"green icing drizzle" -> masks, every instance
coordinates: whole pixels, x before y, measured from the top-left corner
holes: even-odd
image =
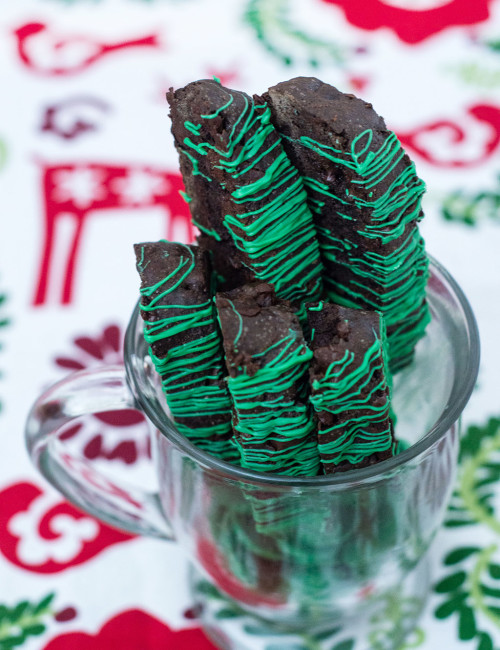
[[[221,238],[219,234],[214,230],[207,227],[203,225],[192,217],[192,222],[199,230],[212,237],[217,241],[221,242]]]
[[[213,119],[216,117],[226,109],[233,103],[234,99],[235,98],[231,95],[228,101],[227,102],[212,113],[207,115],[201,115],[200,117],[203,119]],[[185,122],[185,126],[189,131],[188,125],[190,124],[189,122]],[[199,135],[199,132],[195,134],[195,135]],[[200,127],[201,129],[201,124]]]
[[[185,202],[189,204],[192,200],[192,199],[185,191],[181,190],[179,190],[179,193],[184,200]]]
[[[331,236],[329,240],[328,252],[339,267],[350,271],[350,278],[342,286],[332,278],[327,278],[325,284],[326,293],[331,301],[350,307],[362,306],[382,312],[388,330],[389,350],[389,362],[393,372],[411,360],[415,344],[424,334],[430,315],[424,300],[428,276],[428,262],[425,252],[424,243],[417,230],[415,228],[402,243],[390,253],[366,252],[362,257],[359,250],[351,252],[349,259],[342,255],[342,242]],[[375,280],[379,285],[372,289],[366,283],[367,279]]]
[[[421,199],[426,185],[418,178],[413,164],[400,165],[404,152],[395,134],[391,132],[376,150],[372,151],[373,131],[365,130],[353,139],[349,153],[304,136],[292,141],[331,161],[334,165],[348,169],[356,174],[344,197],[337,196],[328,185],[314,178],[304,177],[304,183],[308,192],[311,211],[317,216],[317,232],[323,261],[328,272],[324,277],[326,294],[330,300],[346,306],[376,309],[383,313],[388,329],[390,368],[394,372],[411,360],[415,344],[423,335],[431,316],[424,298],[428,275],[428,263],[423,241],[414,225],[421,219]],[[372,252],[344,237],[333,223],[334,217],[349,222],[366,241],[377,240],[382,244],[380,252]],[[345,212],[348,205],[371,217],[361,220]],[[386,245],[399,238],[405,238],[394,250]],[[381,183],[384,187],[374,199],[374,191]],[[367,279],[375,285],[368,288]]]
[[[200,448],[226,460],[237,460],[239,455],[233,444],[229,439],[232,433],[230,399],[225,386],[220,337],[216,327],[213,303],[209,296],[205,302],[194,305],[181,305],[168,302],[168,297],[179,287],[187,282],[195,267],[194,253],[185,245],[186,255],[181,257],[176,268],[154,285],[142,287],[141,294],[151,300],[148,305],[140,305],[142,312],[153,316],[152,321],[144,320],[144,337],[150,348],[149,352],[154,365],[161,378],[168,405],[179,431]],[[154,343],[171,338],[183,332],[191,332],[194,338],[177,345],[170,345],[165,356],[161,358],[154,354],[151,347]],[[204,425],[189,420],[204,417]],[[144,257],[144,249],[141,250],[141,264]],[[205,329],[205,334],[198,333],[201,327]]]
[[[401,164],[405,153],[393,132],[372,152],[373,132],[365,129],[353,141],[348,152],[303,136],[293,142],[357,175],[338,197],[329,185],[313,178],[300,176],[287,157],[271,123],[270,109],[242,95],[243,107],[236,113],[234,94],[227,92],[228,99],[211,113],[197,116],[201,123],[183,122],[188,133],[179,149],[192,163],[192,174],[217,183],[228,194],[223,222],[247,265],[259,279],[272,283],[278,296],[295,302],[302,324],[306,326],[304,302],[321,299],[323,279],[328,300],[350,307],[375,309],[382,313],[381,332],[360,361],[348,350],[341,360],[331,363],[323,379],[314,382],[310,400],[315,412],[327,411],[336,417],[329,428],[321,424],[316,445],[316,426],[308,405],[297,400],[306,399],[304,377],[313,354],[293,332],[252,357],[258,366],[263,357],[270,359],[251,376],[244,365],[236,366],[236,376],[226,379],[233,402],[235,434],[230,450],[226,439],[219,453],[224,458],[237,457],[245,468],[291,475],[316,475],[319,468],[318,450],[323,463],[360,463],[368,456],[389,450],[395,452],[391,420],[389,359],[393,372],[408,362],[431,317],[424,299],[429,269],[423,241],[414,225],[422,218],[420,204],[425,187],[412,165]],[[172,349],[172,360],[152,358],[161,377],[172,414],[183,421],[177,427],[194,441],[186,420],[202,412],[214,416],[228,415],[227,395],[219,387],[223,372],[214,366],[214,354],[221,354],[217,332]],[[173,319],[168,314],[151,324],[145,338],[153,343],[170,327],[172,334],[213,323],[213,306],[210,300]],[[196,428],[196,437],[213,448],[214,431],[223,438],[227,435],[225,424]],[[255,499],[256,520],[261,523],[275,516],[276,501]],[[211,141],[209,121],[220,116],[232,124],[221,137]],[[333,218],[346,221],[362,240],[354,243],[334,225]],[[162,282],[179,284],[177,275],[188,273],[183,259],[177,270]],[[230,306],[239,320],[234,346],[237,352],[243,329],[243,320],[231,302]],[[195,222],[201,231],[218,241],[222,239],[219,232]],[[151,292],[167,293],[160,282]],[[331,275],[323,274],[319,253]],[[389,358],[387,354],[385,322],[388,328]],[[207,376],[214,381],[210,386],[203,382]],[[381,390],[388,400],[377,400]],[[180,308],[178,304],[156,309]],[[322,301],[312,310],[321,311]],[[374,239],[380,245],[372,252]]]
[[[205,162],[201,173],[201,162],[210,150],[218,156],[216,168],[223,171],[225,180],[219,184],[230,193],[234,210],[225,215],[223,223],[230,233],[237,248],[244,253],[246,265],[255,273],[256,277],[273,285],[279,297],[300,303],[306,299],[318,299],[322,292],[322,269],[312,216],[307,203],[307,195],[301,178],[288,159],[270,120],[270,110],[266,104],[258,105],[243,95],[244,107],[234,121],[224,144],[217,146],[202,139],[202,135],[194,133],[192,122],[185,121],[185,127],[195,138],[185,137],[182,150],[193,164],[193,174],[200,174],[207,178],[210,173]],[[224,113],[234,102],[234,96],[229,93],[229,100],[209,115],[201,115],[201,120],[210,120]]]
[[[243,329],[243,321],[242,317],[238,312],[235,307],[233,302],[229,300],[228,302],[238,321],[238,330],[236,335],[235,335],[233,343],[235,351],[237,351],[237,345],[240,339]]]
[[[198,175],[202,177],[209,182],[213,181],[211,178],[199,170],[199,164],[197,159],[188,151],[180,149],[181,153],[185,155],[190,161],[192,165],[192,173],[194,177]]]
[[[310,399],[316,412],[330,412],[334,417],[334,422],[331,426],[321,425],[318,432],[318,447],[323,464],[338,464],[345,461],[356,465],[373,454],[390,450],[394,453],[394,443],[390,415],[390,389],[385,378],[385,366],[383,336],[379,338],[374,330],[375,340],[365,353],[359,365],[355,353],[346,349],[342,358],[330,364],[322,379],[314,380],[312,384],[313,392]],[[378,404],[377,397],[381,393],[388,396]],[[374,379],[377,372],[380,379]]]
[[[187,130],[194,134],[195,135],[199,135],[200,130],[201,128],[201,124],[195,125],[191,123],[187,123],[185,126]]]
[[[241,455],[241,466],[258,471],[270,471],[281,474],[315,476],[319,469],[319,459],[315,436],[315,424],[307,404],[296,399],[302,392],[302,387],[312,354],[303,341],[300,333],[290,330],[288,334],[261,352],[251,356],[253,361],[267,355],[266,363],[252,375],[248,374],[245,367],[237,369],[237,375],[228,377],[228,385],[235,409],[235,441]]]
[[[146,267],[147,267],[148,263],[144,264],[144,247],[141,247],[141,255],[140,260],[137,261],[137,268],[140,273],[142,273]]]

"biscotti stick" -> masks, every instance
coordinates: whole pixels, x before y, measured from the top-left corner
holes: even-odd
[[[237,460],[239,454],[230,440],[232,435],[230,399],[227,390],[221,344],[211,292],[211,282],[207,256],[200,248],[181,244],[161,241],[134,245],[138,271],[141,278],[141,314],[144,320],[144,336],[150,347],[151,358],[161,378],[168,405],[179,431],[200,448],[224,460]]]
[[[217,284],[228,290],[254,280],[254,274],[248,267],[243,264],[241,253],[237,248],[228,230],[222,226],[223,203],[224,195],[214,183],[200,174],[193,173],[192,161],[184,155],[179,155],[180,168],[186,191],[184,195],[188,203],[192,222],[200,231],[197,237],[198,246],[209,252],[217,278]]]
[[[383,119],[375,113],[371,105],[351,95],[344,94],[315,78],[296,78],[273,86],[264,96],[271,109],[273,122],[283,139],[283,145],[291,161],[303,176],[316,225],[325,272],[325,290],[331,301],[348,306],[379,310],[383,315],[387,327],[391,371],[396,371],[411,361],[415,344],[423,335],[429,316],[425,295],[428,272],[428,261],[416,223],[422,218],[421,201],[425,186],[416,174],[415,167],[403,150],[395,134],[387,129]]]
[[[233,424],[236,442],[241,454],[241,466],[252,470],[299,476],[315,476],[320,468],[315,432],[315,426],[305,393],[308,367],[312,354],[307,347],[297,318],[289,304],[278,299],[268,284],[254,283],[216,296],[216,303],[221,325],[226,362],[229,374],[228,385],[233,403]]]
[[[217,195],[218,210],[205,210],[200,218],[200,200],[193,196],[191,203],[197,208],[194,215],[206,236],[212,236],[216,253],[217,243],[227,241],[228,233],[233,244],[228,248],[227,259],[221,261],[220,254],[215,254],[214,265],[221,275],[223,264],[233,259],[235,248],[239,254],[239,262],[252,271],[255,277],[272,285],[278,296],[298,304],[307,299],[320,299],[322,292],[322,267],[311,213],[307,204],[307,195],[300,176],[285,154],[279,137],[270,121],[270,112],[263,99],[250,97],[244,93],[225,88],[215,81],[202,79],[167,95],[171,110],[172,130],[181,158],[186,185],[197,191],[189,176],[202,177],[207,190]]]
[[[395,444],[390,409],[390,382],[384,347],[385,341],[384,325],[378,313],[320,302],[314,305],[307,305],[307,315],[311,331],[313,357],[310,368],[311,400],[318,418],[318,447],[324,472],[329,473],[363,467],[391,457],[395,449]]]

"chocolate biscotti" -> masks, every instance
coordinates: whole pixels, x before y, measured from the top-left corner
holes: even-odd
[[[390,396],[389,375],[384,347],[385,341],[384,325],[378,312],[359,310],[321,302],[307,307],[307,315],[311,331],[311,348],[314,354],[310,365],[311,401],[317,414],[318,430],[318,448],[324,472],[328,474],[353,468],[360,468],[391,457],[396,450],[390,408]]]
[[[222,224],[222,216],[224,209],[224,195],[210,179],[200,173],[196,173],[197,169],[194,160],[184,155],[179,155],[179,162],[185,188],[185,197],[188,202],[192,222],[199,230],[197,241],[199,246],[210,254],[211,260],[217,276],[217,284],[228,289],[233,288],[254,280],[254,274],[243,262],[241,253],[236,246],[229,232]]]
[[[141,314],[144,320],[144,336],[150,347],[151,358],[161,378],[168,405],[179,431],[200,448],[226,460],[237,461],[238,453],[232,442],[231,405],[227,389],[221,343],[212,299],[210,271],[207,254],[198,247],[164,241],[135,244],[137,269],[141,279]]]
[[[423,335],[429,316],[425,295],[429,264],[416,223],[422,218],[421,199],[426,187],[417,175],[413,164],[403,150],[395,134],[387,129],[383,120],[368,103],[351,95],[345,94],[317,79],[301,77],[277,84],[263,95],[271,110],[272,121],[281,136],[286,153],[304,179],[313,213],[325,271],[325,289],[330,300],[347,306],[378,310],[383,314],[387,327],[391,371],[396,371],[411,361],[415,344]]]
[[[174,138],[192,219],[199,231],[197,248],[173,244],[143,244],[136,247],[146,336],[176,424],[200,448],[252,470],[306,477],[365,467],[396,454],[390,399],[391,375],[409,364],[430,317],[426,299],[428,260],[418,228],[424,185],[396,137],[368,103],[313,78],[298,78],[272,86],[262,97],[226,88],[217,80],[199,80],[167,94]],[[259,525],[291,514],[260,501],[257,508]]]
[[[277,298],[269,284],[253,283],[231,291],[217,294],[216,303],[221,325],[226,363],[229,375],[228,384],[233,403],[233,424],[236,444],[240,452],[242,467],[258,471],[292,475],[315,476],[320,468],[314,419],[308,403],[306,390],[308,368],[312,355],[306,344],[299,322],[290,304]]]
[[[322,294],[322,268],[314,225],[302,179],[285,154],[281,140],[270,120],[271,114],[263,99],[225,88],[216,81],[202,79],[176,91],[171,90],[167,96],[171,108],[172,130],[181,159],[181,168],[189,196],[192,215],[202,232],[200,243],[210,248],[214,257],[214,267],[228,287],[235,284],[230,267],[240,276],[246,268],[257,279],[271,284],[279,297],[291,301],[300,307],[306,299],[319,299]]]

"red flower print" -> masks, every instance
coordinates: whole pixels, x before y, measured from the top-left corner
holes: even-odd
[[[178,630],[172,630],[164,623],[150,615],[140,610],[127,610],[109,619],[95,635],[84,632],[76,632],[66,633],[54,638],[42,650],[109,650],[114,647],[123,650],[157,650],[161,649],[182,650],[218,650],[215,646],[209,641],[200,628],[194,628]]]
[[[78,440],[79,454],[90,460],[98,458],[110,461],[118,460],[130,465],[150,457],[150,445],[149,430],[144,417],[139,411],[129,409],[121,411],[110,411],[96,414],[67,428],[61,435],[62,440]],[[98,336],[76,336],[73,341],[75,349],[71,356],[59,356],[55,358],[55,365],[65,370],[80,370],[105,365],[111,365],[121,363],[123,359],[122,347],[123,335],[119,325],[108,325]]]
[[[81,512],[67,502],[50,493],[45,493],[33,483],[21,482],[9,486],[0,491],[0,553],[14,565],[31,572],[43,574],[52,574],[61,572],[72,566],[84,563],[97,555],[109,546],[132,539],[132,535],[117,530]]]
[[[490,14],[489,9],[494,0],[414,0],[404,2],[400,0],[323,0],[323,2],[336,5],[342,8],[348,21],[354,26],[370,31],[382,28],[389,28],[403,41],[409,44],[416,44],[450,27],[472,25],[487,20]]]

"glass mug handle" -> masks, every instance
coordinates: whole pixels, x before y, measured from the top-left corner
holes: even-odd
[[[78,417],[106,411],[138,408],[127,383],[124,366],[116,365],[75,372],[52,386],[40,396],[31,409],[26,426],[26,443],[30,457],[43,476],[70,501],[88,513],[114,526],[135,534],[173,540],[174,534],[161,509],[159,495],[135,487],[117,483],[98,470],[93,463],[69,454],[59,436],[61,429]]]

